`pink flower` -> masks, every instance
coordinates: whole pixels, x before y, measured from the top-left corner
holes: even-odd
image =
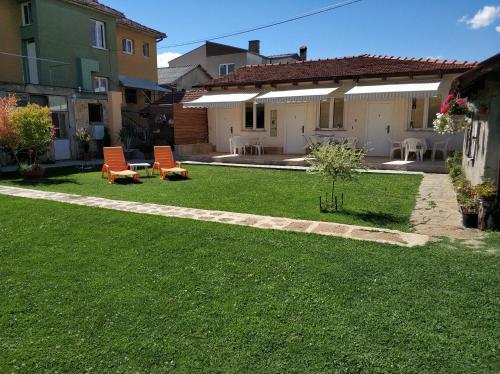
[[[446,98],[444,102],[447,104],[453,100],[454,100],[455,96],[453,94],[449,94]]]
[[[460,98],[456,100],[456,103],[461,106],[467,105],[466,104],[466,100],[464,98]]]
[[[440,109],[440,113],[446,113],[448,111],[449,107],[449,103],[446,101],[442,103]]]

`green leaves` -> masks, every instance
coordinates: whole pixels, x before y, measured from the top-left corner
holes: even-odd
[[[345,144],[335,144],[331,145],[323,145],[314,149],[311,154],[313,157],[310,161],[311,166],[309,172],[323,175],[327,177],[331,177],[334,181],[338,179],[342,179],[347,180],[352,179],[358,174],[360,170],[365,170],[366,168],[364,161],[366,155],[365,150],[357,150],[348,148]]]

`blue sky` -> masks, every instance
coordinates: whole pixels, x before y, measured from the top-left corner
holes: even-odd
[[[261,54],[273,54],[297,52],[300,45],[308,45],[308,59],[335,57],[365,53],[415,57],[435,57],[462,60],[481,60],[500,52],[500,3],[480,0],[365,0],[350,6],[275,27],[223,39],[217,42],[246,48],[249,39],[261,39]],[[342,0],[254,0],[250,1],[190,0],[175,1],[155,0],[102,0],[100,1],[123,12],[130,18],[166,33],[169,37],[159,44],[162,63],[174,56],[191,50],[198,45],[163,49],[169,45],[202,39],[269,23],[330,5]]]

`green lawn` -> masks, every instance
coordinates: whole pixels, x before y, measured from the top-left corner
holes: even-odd
[[[76,168],[66,169],[46,169],[50,178],[39,181],[25,181],[18,179],[0,179],[0,183],[24,187],[126,200],[211,209],[315,220],[333,221],[343,223],[382,227],[407,231],[411,229],[409,218],[415,204],[415,199],[421,179],[419,175],[362,174],[358,181],[342,182],[338,183],[338,190],[345,193],[345,210],[340,213],[319,213],[319,197],[329,190],[330,184],[319,176],[300,171],[291,171],[205,166],[189,166],[191,180],[180,179],[167,181],[162,181],[158,177],[150,178],[142,177],[142,184],[124,183],[109,185],[105,179],[101,179],[99,172],[81,173]]]
[[[447,243],[436,243],[414,249],[314,235],[261,230],[220,224],[135,214],[42,201],[0,196],[0,342],[0,372],[173,372],[313,372],[376,372],[419,373],[500,372],[500,255],[454,247]],[[165,182],[165,189],[177,188],[178,183]],[[124,191],[126,186],[117,186],[116,191]]]

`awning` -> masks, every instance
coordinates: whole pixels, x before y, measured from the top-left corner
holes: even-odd
[[[319,101],[327,99],[328,95],[335,91],[338,87],[330,88],[324,88],[304,89],[296,90],[276,91],[272,91],[265,94],[256,98],[254,102],[261,103],[279,103],[302,102]]]
[[[212,108],[216,107],[221,108],[231,108],[236,107],[242,103],[250,100],[254,98],[259,93],[232,93],[230,94],[214,94],[201,96],[201,97],[192,101],[183,103],[183,106],[187,108]]]
[[[437,96],[440,82],[434,82],[432,83],[420,83],[398,84],[372,85],[360,86],[356,86],[345,93],[345,100],[368,99],[382,99],[401,98],[424,97]]]
[[[132,77],[123,76],[119,76],[119,81],[121,85],[125,87],[136,88],[153,91],[164,92],[171,92],[171,90],[166,89],[158,85],[156,82],[148,80],[144,80]]]

